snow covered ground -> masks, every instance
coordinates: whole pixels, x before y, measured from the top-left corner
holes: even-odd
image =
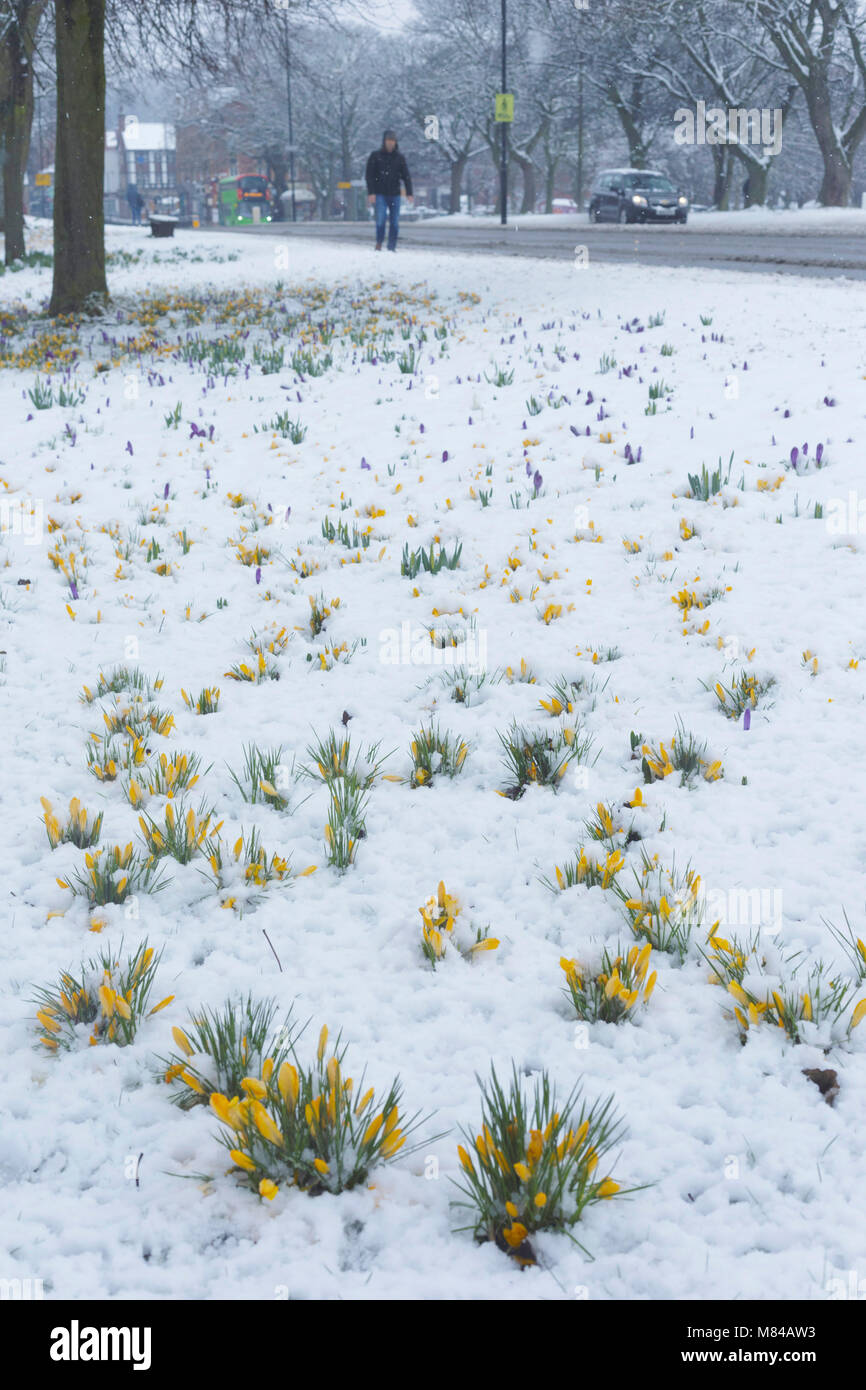
[[[701,232],[800,235],[830,233],[866,234],[866,210],[859,208],[836,209],[832,208],[774,209],[762,207],[752,207],[748,209],[723,212],[713,210],[701,211],[694,210],[686,227],[677,226],[676,233]],[[589,224],[586,213],[538,214],[510,214],[509,225],[529,229],[533,227],[578,228]],[[450,226],[461,225],[500,225],[499,216],[460,214],[441,219]],[[651,223],[641,227],[642,232],[656,227],[662,233],[670,228]],[[607,226],[616,229],[617,223],[600,223],[599,228]]]
[[[853,973],[827,922],[863,934],[864,519],[859,518],[866,397],[866,311],[849,284],[763,277],[400,252],[396,257],[317,242],[185,233],[168,245],[110,228],[111,321],[80,327],[71,378],[61,375],[73,338],[28,317],[48,295],[50,269],[25,269],[0,281],[3,354],[33,349],[0,372],[2,519],[0,707],[6,743],[0,871],[4,883],[0,1277],[42,1278],[47,1298],[822,1299],[866,1276],[866,1193],[862,1179],[865,1029],[804,1023],[799,1046],[766,1021],[741,1032],[699,952],[715,919],[719,936],[757,937],[772,984],[791,955]],[[372,1172],[369,1187],[313,1198],[291,1189],[263,1202],[231,1175],[212,1112],[176,1109],[155,1073],[190,1011],[248,991],[312,1022],[299,1050],[311,1051],[322,1022],[349,1044],[348,1061],[382,1087],[399,1071],[408,1109],[432,1113],[418,1150]],[[223,908],[199,861],[170,867],[166,888],[95,914],[56,881],[83,865],[84,851],[47,841],[40,796],[64,816],[71,797],[104,814],[102,844],[140,843],[137,815],[117,781],[101,784],[86,768],[84,745],[111,699],[82,702],[82,687],[122,662],[164,679],[157,701],[175,728],[150,740],[151,756],[180,747],[211,765],[188,800],[214,807],[227,843],[256,825],[267,848],[317,872],[268,889],[255,912]],[[540,1264],[523,1272],[497,1248],[454,1233],[458,1127],[475,1125],[491,1059],[499,1072],[547,1070],[561,1095],[581,1076],[589,1099],[612,1094],[628,1129],[612,1173],[633,1194],[590,1206],[576,1233],[586,1252],[558,1233],[533,1238]],[[577,1024],[565,995],[561,956],[592,963],[602,947],[633,940],[617,897],[599,887],[553,892],[541,882],[589,841],[583,824],[601,801],[640,836],[625,848],[624,885],[644,852],[700,874],[712,909],[682,961],[655,950],[656,993],[624,1023]],[[293,815],[243,801],[230,775],[251,740],[303,762],[313,734],[341,733],[344,710],[354,748],[380,741],[389,775],[407,777],[412,734],[432,717],[470,746],[461,774],[426,787],[377,780],[355,864],[341,875],[325,861],[326,787],[300,781]],[[176,996],[125,1048],[95,1046],[52,1055],[39,1043],[32,994],[109,943],[137,943],[164,948],[154,999]],[[545,731],[561,723],[539,704],[559,677],[586,678],[576,708],[594,745],[588,762],[512,801],[499,737],[514,720]],[[421,955],[419,909],[440,881],[500,947],[464,961],[453,949],[434,971]],[[667,747],[679,721],[723,765],[721,778],[644,783],[629,733]],[[489,678],[468,706],[452,700],[423,628],[452,625],[485,651]],[[211,375],[171,345],[242,328],[245,357],[235,375]],[[239,684],[224,673],[250,656],[249,635],[289,632],[275,681]],[[772,684],[745,723],[724,717],[712,688],[747,669]],[[416,346],[414,373],[345,336],[374,302],[397,355]],[[401,577],[401,554],[439,539],[463,550],[456,570]],[[229,544],[258,514],[269,559],[245,566]],[[322,536],[324,520],[372,528],[369,547],[355,551]],[[257,316],[263,301],[307,317],[274,340]],[[719,465],[727,482],[708,502],[688,497],[688,476]],[[218,713],[200,718],[182,700],[209,685],[222,690]],[[55,404],[42,411],[29,395],[51,352]],[[291,369],[299,345],[334,359],[318,378]],[[841,1090],[830,1107],[802,1069],[834,1068]],[[284,410],[307,429],[298,445],[264,427]],[[84,549],[74,593],[49,556]],[[284,369],[264,375],[254,346],[286,348]],[[323,633],[310,635],[310,595],[332,606]],[[61,383],[86,395],[75,405],[56,404]],[[325,647],[345,643],[347,660],[318,660]],[[219,327],[213,316],[229,293],[236,302]],[[697,610],[681,591],[715,599]]]

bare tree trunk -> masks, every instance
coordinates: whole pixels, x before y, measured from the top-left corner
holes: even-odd
[[[523,185],[523,193],[520,211],[522,215],[535,212],[537,183],[536,178],[536,167],[531,159],[514,151],[513,157],[521,170]]]
[[[8,103],[4,103],[3,120],[3,141],[5,158],[3,163],[5,259],[7,265],[25,256],[24,220],[24,174],[28,157],[29,135],[29,121],[28,116],[32,117],[32,74],[21,32],[17,24],[12,24],[6,38],[6,44],[9,52],[10,88]]]
[[[729,210],[730,204],[731,187],[734,167],[732,154],[728,149],[724,153],[724,161],[721,188],[721,200],[719,204],[720,210]]]
[[[459,213],[463,178],[467,162],[467,156],[463,155],[450,161],[450,179],[449,214]]]
[[[54,238],[54,279],[49,313],[53,315],[99,311],[108,300],[104,245],[104,209],[105,77],[104,48],[106,0],[55,0],[55,28],[57,63],[57,137],[55,163]]]
[[[631,166],[636,169],[646,169],[649,157],[649,148],[652,138],[642,131],[640,123],[640,108],[642,96],[640,84],[636,78],[633,83],[631,97],[626,97],[615,82],[610,83],[607,90],[607,96],[618,117],[628,144]]]
[[[832,118],[829,92],[818,90],[813,92],[807,92],[807,102],[813,130],[822,155],[824,170],[818,201],[825,206],[848,207],[850,200],[852,169],[850,160],[840,140]]]
[[[25,256],[24,223],[24,177],[28,160],[33,112],[33,83],[32,60],[37,30],[48,0],[19,0],[13,12],[7,16],[0,63],[0,90],[4,91],[0,105],[0,137],[3,149],[3,229],[5,233],[5,259],[8,264]]]
[[[555,177],[558,160],[552,161],[548,158],[545,174],[545,213],[552,214],[553,210],[553,201],[555,189]]]
[[[740,161],[747,173],[747,186],[744,190],[744,207],[766,205],[770,167],[751,154],[749,147],[742,144],[735,144],[729,148],[729,161],[734,158]]]

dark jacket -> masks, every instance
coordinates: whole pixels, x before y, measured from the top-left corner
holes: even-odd
[[[381,194],[388,196],[398,196],[400,192],[400,181],[404,183],[407,196],[412,196],[412,183],[405,157],[399,150],[399,146],[395,142],[395,149],[390,153],[384,148],[384,140],[382,146],[370,154],[366,167],[365,175],[368,195]]]

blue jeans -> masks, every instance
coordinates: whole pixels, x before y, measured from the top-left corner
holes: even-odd
[[[388,250],[395,250],[397,241],[399,225],[400,197],[377,194],[375,206],[376,241],[381,244],[385,239],[386,214],[389,218],[388,235]]]

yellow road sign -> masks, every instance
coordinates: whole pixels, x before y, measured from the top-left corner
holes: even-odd
[[[52,182],[52,177],[51,173],[37,173],[35,179],[35,185],[38,187],[50,187]]]
[[[514,93],[497,93],[495,96],[495,121],[498,123],[512,123],[514,119]]]
[[[336,186],[341,189],[348,189],[352,187],[351,181],[339,181]]]

